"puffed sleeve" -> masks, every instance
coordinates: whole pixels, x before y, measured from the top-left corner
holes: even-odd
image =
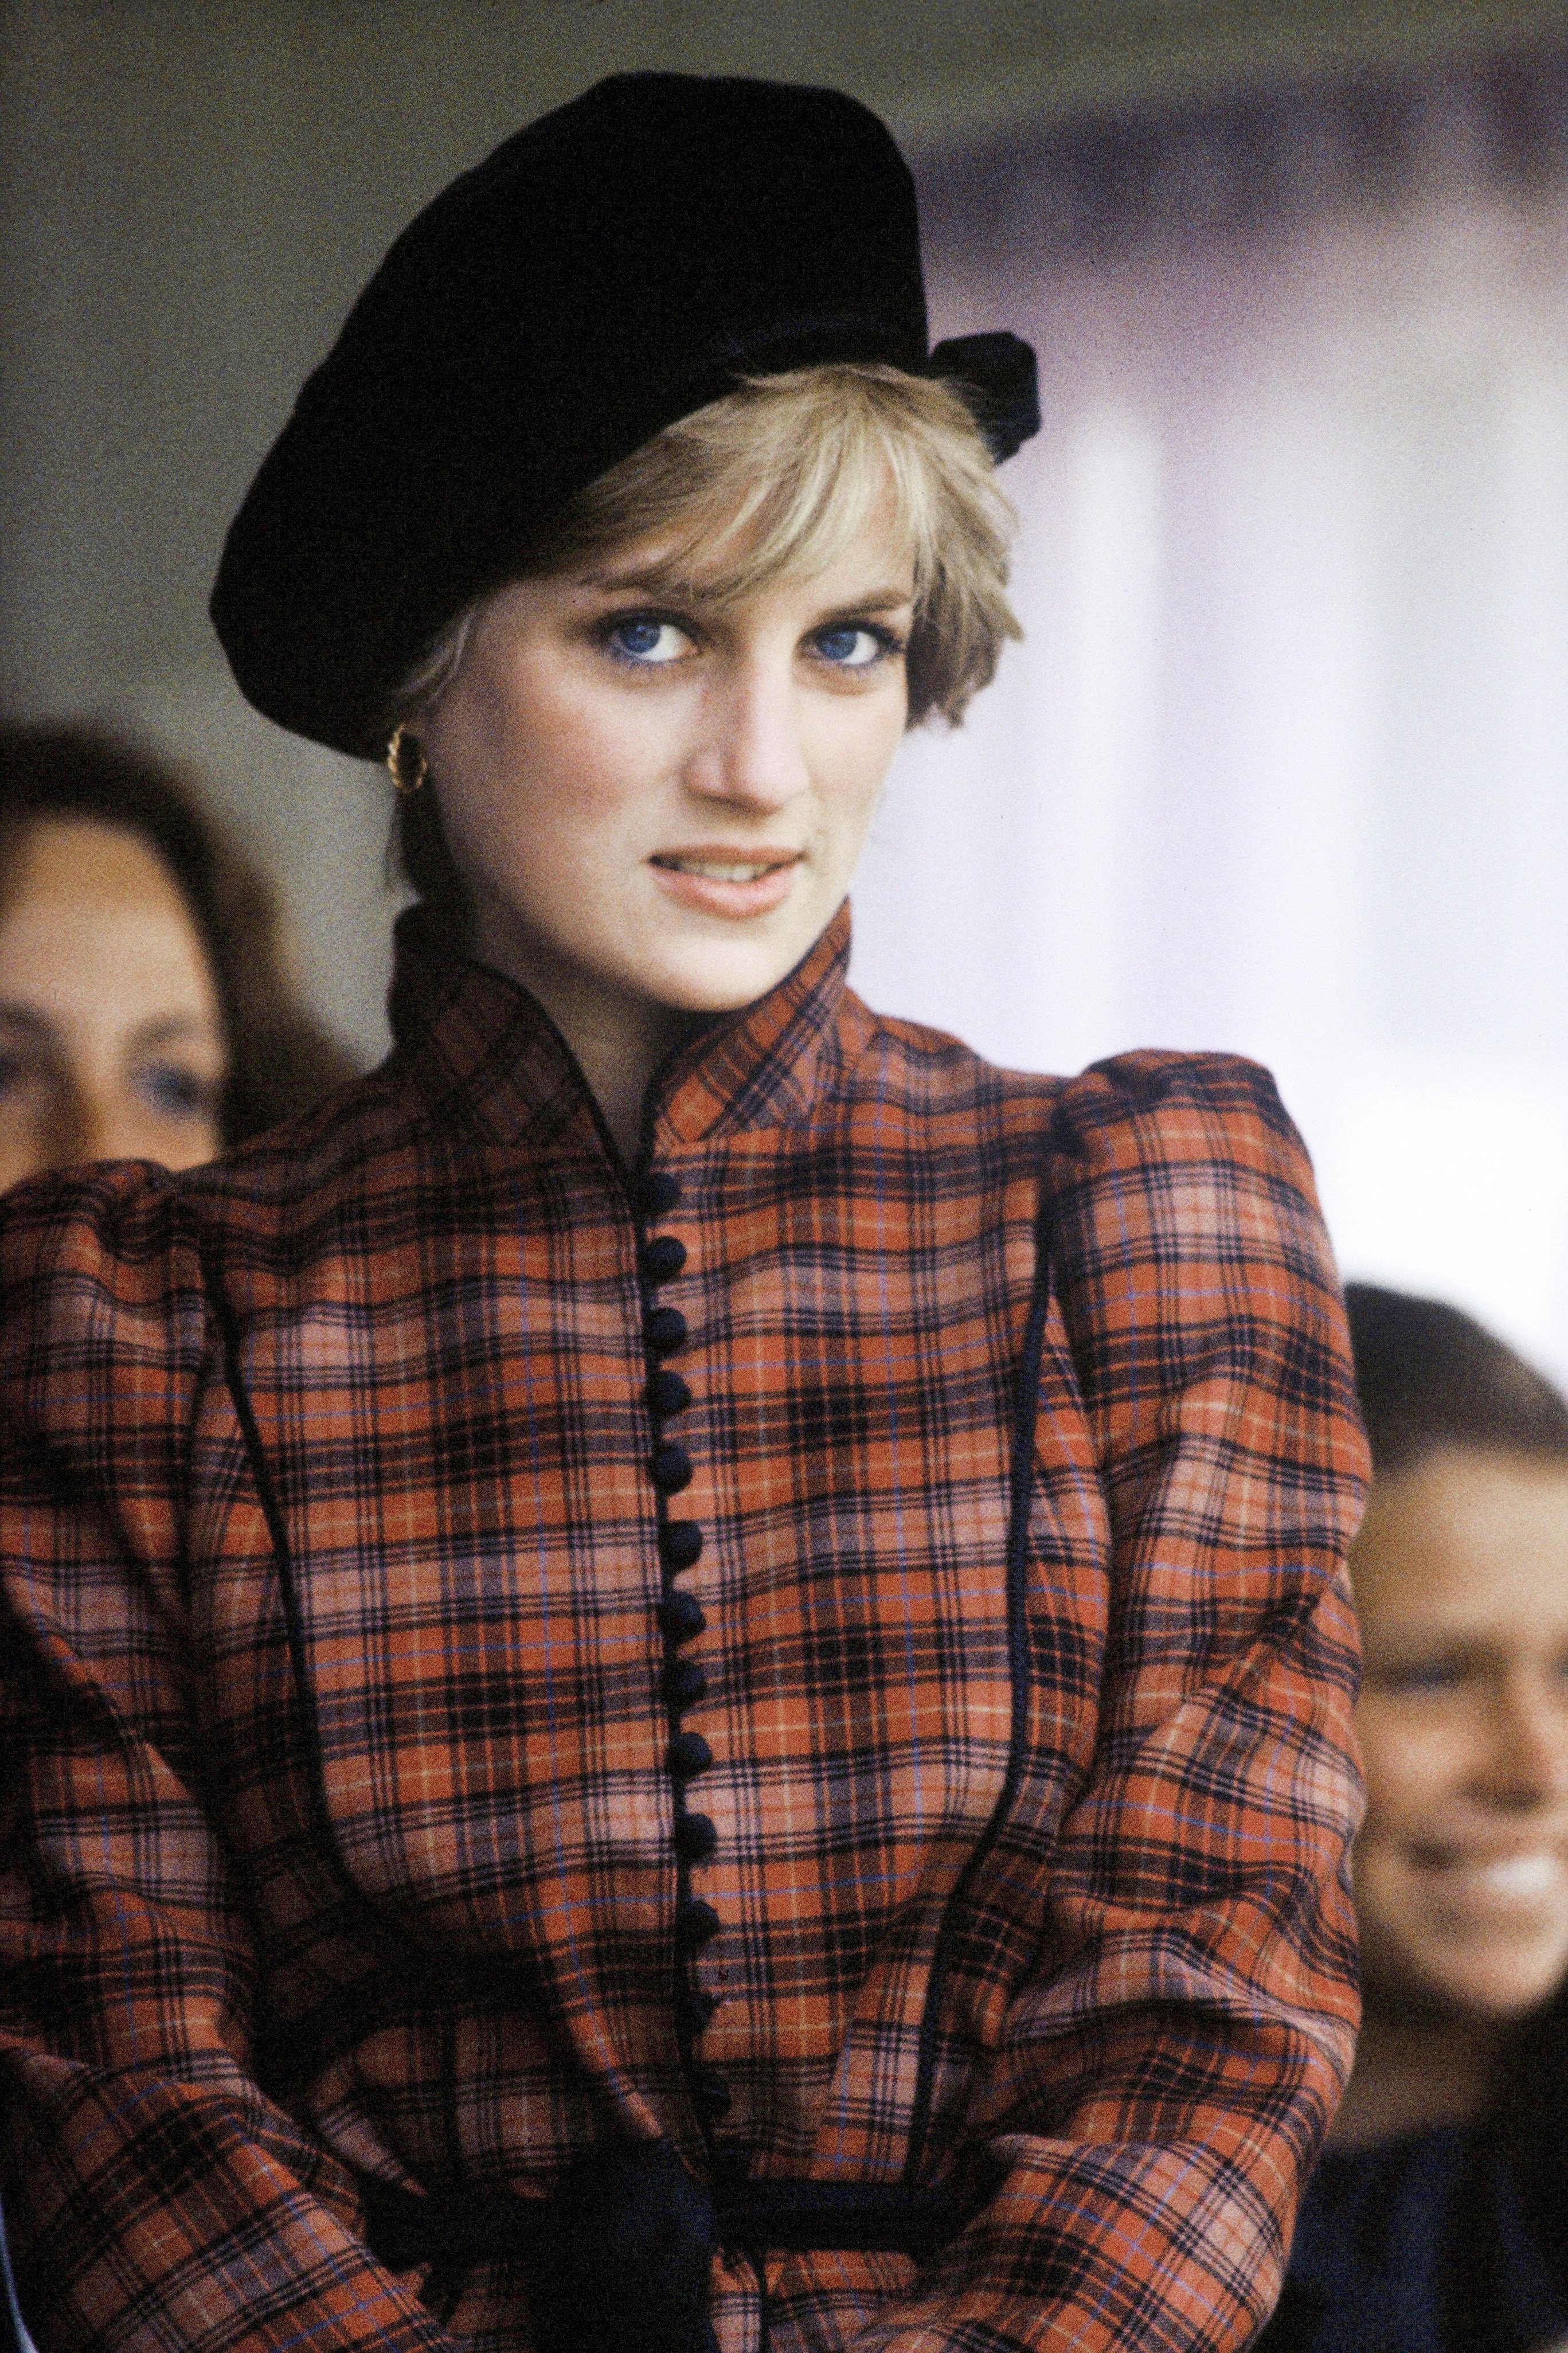
[[[177,1187],[149,1172],[118,1168],[85,1184],[29,1186],[0,1209],[0,1643],[5,1773],[0,1873],[0,2084],[5,2096],[4,2171],[23,2303],[41,2353],[175,2353],[432,2352],[447,2342],[421,2305],[364,2253],[348,2178],[319,2144],[260,2093],[247,2070],[252,1957],[242,1895],[203,1810],[201,1732],[187,1704],[184,1525],[198,1398],[213,1369],[199,1254]]]
[[[1097,1461],[1113,1605],[1095,1761],[1047,1857],[1046,1940],[1012,2003],[1001,2054],[973,2128],[995,2189],[973,2223],[922,2274],[918,2290],[860,2331],[857,2353],[1221,2352],[1245,2345],[1276,2298],[1298,2197],[1348,2070],[1357,2011],[1347,1851],[1360,1802],[1351,1732],[1356,1649],[1342,1560],[1358,1515],[1366,1472],[1340,1293],[1304,1152],[1266,1073],[1236,1060],[1137,1055],[1099,1066],[1065,1089],[1054,1133],[1049,1187],[1056,1303],[1046,1345],[1080,1393]],[[1054,1440],[1042,1416],[1042,1474]]]

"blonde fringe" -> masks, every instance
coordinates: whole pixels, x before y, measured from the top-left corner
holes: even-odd
[[[1003,641],[1021,634],[1005,595],[1013,512],[994,484],[991,458],[969,411],[954,388],[880,365],[824,364],[743,382],[724,396],[676,421],[580,492],[540,544],[521,554],[517,576],[545,576],[637,542],[655,543],[658,586],[673,596],[698,591],[715,603],[740,603],[784,575],[808,577],[826,568],[851,544],[890,493],[896,528],[912,550],[917,604],[908,658],[910,725],[936,713],[957,724],[971,697],[993,677]],[[478,604],[458,615],[401,686],[395,717],[406,722],[431,707],[459,665]]]

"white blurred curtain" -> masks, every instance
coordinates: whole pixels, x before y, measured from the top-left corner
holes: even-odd
[[[937,334],[1009,325],[1038,346],[1046,427],[1004,476],[1023,522],[1015,586],[1026,636],[957,736],[910,740],[857,889],[856,983],[873,1002],[951,1027],[1001,1060],[1064,1069],[1135,1043],[1237,1049],[1271,1063],[1310,1145],[1344,1270],[1457,1299],[1568,1377],[1568,55],[1535,50],[1433,76],[1247,96],[1156,120],[1071,123],[988,155],[929,159],[921,182]]]

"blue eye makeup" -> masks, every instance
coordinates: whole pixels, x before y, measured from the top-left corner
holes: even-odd
[[[816,633],[811,643],[818,656],[832,666],[847,670],[869,670],[889,656],[903,651],[901,640],[892,631],[861,622],[833,623]]]
[[[153,1109],[163,1116],[190,1119],[215,1112],[218,1090],[201,1074],[172,1063],[153,1063],[142,1070],[138,1080],[139,1088]]]
[[[1370,1667],[1367,1678],[1369,1684],[1397,1694],[1418,1696],[1451,1693],[1460,1688],[1470,1671],[1468,1662],[1462,1658],[1441,1656],[1422,1660],[1410,1660],[1389,1665]]]
[[[659,667],[678,659],[690,644],[685,631],[671,620],[649,614],[633,614],[613,617],[603,625],[602,639],[615,658],[637,667]]]
[[[597,624],[595,635],[614,659],[630,668],[646,669],[660,668],[682,659],[693,649],[694,638],[689,624],[658,612],[634,612],[610,616]],[[887,659],[903,654],[904,641],[895,631],[868,621],[849,620],[829,624],[816,631],[805,642],[813,657],[831,668],[846,671],[871,671]]]

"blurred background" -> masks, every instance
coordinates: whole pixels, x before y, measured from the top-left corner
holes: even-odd
[[[312,1002],[362,1055],[379,1052],[389,925],[384,779],[269,729],[238,701],[208,629],[205,603],[226,523],[299,387],[388,241],[422,202],[509,130],[613,69],[662,66],[835,82],[877,105],[904,141],[920,178],[937,334],[1009,325],[1039,346],[1047,427],[1006,475],[1022,520],[1016,602],[1027,633],[962,732],[906,745],[857,896],[856,982],[874,1003],[944,1024],[1005,1061],[1061,1069],[1137,1042],[1239,1050],[1269,1061],[1310,1140],[1345,1271],[1455,1299],[1568,1377],[1568,7],[1280,0],[0,0],[0,708],[11,718],[91,717],[189,759],[283,884]]]

